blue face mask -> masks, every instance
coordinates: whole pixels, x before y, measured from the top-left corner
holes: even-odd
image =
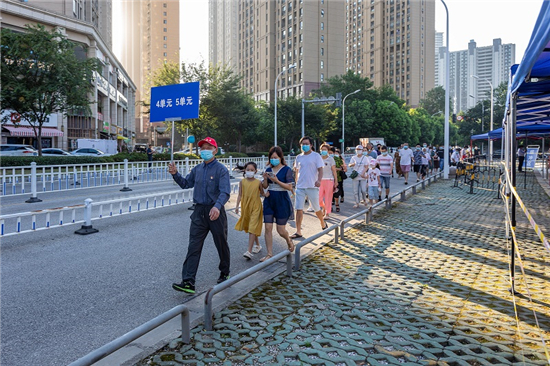
[[[270,159],[270,164],[274,167],[279,165],[280,163],[280,159]]]
[[[381,154],[385,156],[389,154],[386,152],[382,152],[383,153]]]
[[[323,151],[325,150],[321,151],[321,155],[323,156],[327,156],[328,155],[328,151]]]
[[[366,152],[365,150],[363,153],[363,156],[367,156],[368,154],[367,150]]]
[[[201,158],[205,161],[207,161],[213,158],[213,152],[210,150],[201,150],[200,153]]]
[[[408,146],[404,146],[404,149],[408,149]]]
[[[310,150],[310,145],[301,145],[301,148],[303,152],[309,152]]]

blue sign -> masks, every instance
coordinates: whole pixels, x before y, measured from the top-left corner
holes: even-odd
[[[536,147],[528,147],[527,149],[526,156],[524,162],[524,167],[527,169],[534,169],[537,158],[539,148],[538,146]]]
[[[167,85],[168,86],[152,87],[151,91],[150,122],[163,122],[169,120],[182,120],[198,118],[199,114],[199,96],[200,82],[191,82],[191,83]]]
[[[190,135],[187,140],[189,144],[190,142],[191,144],[195,143],[195,137],[192,135]]]

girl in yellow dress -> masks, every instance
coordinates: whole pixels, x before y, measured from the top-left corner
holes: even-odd
[[[239,215],[239,207],[241,204],[241,216],[235,226],[235,230],[249,232],[249,237],[248,250],[242,255],[248,259],[253,259],[252,251],[254,243],[261,234],[263,222],[263,208],[261,198],[264,194],[260,181],[254,177],[257,171],[257,165],[253,162],[249,162],[245,164],[245,179],[241,180],[239,187],[239,191],[237,199],[235,213]]]

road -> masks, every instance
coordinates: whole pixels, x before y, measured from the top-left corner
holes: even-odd
[[[54,365],[67,364],[192,297],[172,290],[171,283],[181,280],[181,267],[187,248],[190,210],[188,203],[149,211],[94,221],[94,226],[100,233],[80,237],[72,232],[79,227],[70,226],[2,238],[1,247],[1,300],[2,352],[0,360],[1,365]],[[169,182],[147,185],[133,186],[134,191],[125,194],[112,187],[81,191],[60,192],[40,195],[44,202],[30,205],[23,203],[23,197],[2,197],[2,213],[33,209],[57,207],[82,202],[84,198],[91,197],[95,200],[115,198],[131,194],[140,195],[156,190],[172,190],[176,187]],[[247,234],[233,230],[238,218],[234,213],[236,195],[227,203],[232,270],[234,275],[258,263],[259,255],[251,262],[241,256],[247,245]],[[210,236],[206,241],[197,277],[197,294],[202,293],[215,284],[218,274],[218,256]],[[357,211],[351,207],[351,180],[345,180],[346,199],[341,212],[333,215],[329,223],[335,223]],[[312,213],[306,213],[303,226],[304,237],[318,233],[321,226]],[[403,180],[392,179],[392,192],[403,190]],[[281,251],[286,245],[275,233],[275,253]],[[288,230],[293,234],[295,223],[291,222]]]

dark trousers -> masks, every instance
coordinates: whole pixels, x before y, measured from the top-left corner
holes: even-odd
[[[524,160],[526,158],[523,156],[518,156],[518,171],[521,172],[522,172]]]
[[[200,260],[204,243],[208,232],[212,233],[213,238],[220,260],[219,269],[221,273],[228,275],[230,271],[230,252],[227,240],[228,230],[227,217],[224,207],[221,208],[219,218],[211,222],[209,215],[212,205],[201,205],[197,204],[191,216],[191,223],[189,235],[189,243],[187,255],[182,267],[182,280],[194,283]]]

